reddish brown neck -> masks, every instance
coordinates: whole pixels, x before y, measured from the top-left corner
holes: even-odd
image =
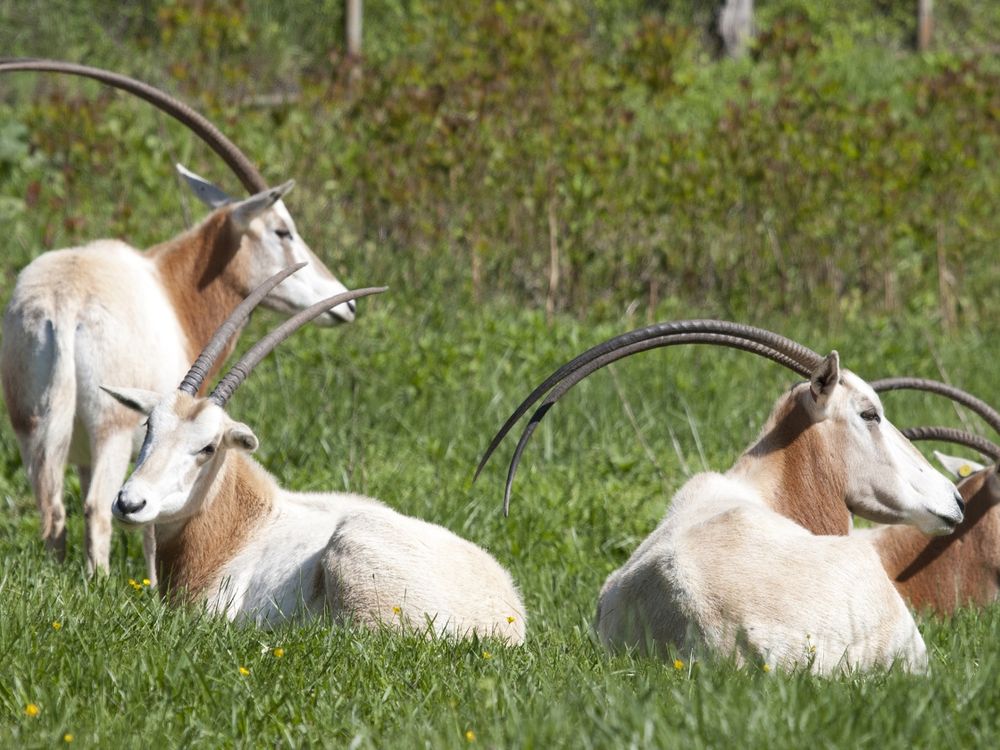
[[[1000,520],[995,499],[986,484],[988,473],[982,472],[963,482],[959,489],[966,503],[965,518],[952,535],[927,537],[914,528],[902,526],[885,527],[876,533],[876,548],[886,570],[900,592],[917,609],[929,608],[939,614],[950,614],[958,606],[969,602],[983,606],[996,599],[998,591],[996,541],[1000,536]]]
[[[848,535],[851,525],[851,517],[845,502],[846,484],[845,469],[838,459],[838,449],[824,432],[823,423],[813,423],[793,392],[769,421],[762,436],[741,458],[734,469],[759,485],[765,499],[773,510],[818,535]]]
[[[157,544],[156,561],[161,590],[169,601],[195,601],[208,592],[207,588],[216,582],[223,566],[246,545],[252,534],[266,518],[273,507],[276,486],[271,476],[250,458],[240,453],[230,452],[208,490],[209,494],[200,512],[186,521],[179,531],[166,538],[157,529]]]
[[[215,211],[199,225],[178,237],[150,249],[147,253],[156,265],[186,337],[186,348],[190,361],[194,360],[219,326],[247,292],[245,254],[240,252],[241,235],[234,230],[225,211]],[[218,358],[203,384],[202,391],[210,384],[235,345],[237,334]]]

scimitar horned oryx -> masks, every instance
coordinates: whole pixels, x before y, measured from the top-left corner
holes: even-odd
[[[411,626],[433,634],[493,636],[518,644],[525,639],[525,609],[509,574],[486,551],[442,527],[400,514],[371,498],[345,493],[298,493],[283,489],[250,455],[258,446],[258,439],[247,425],[232,420],[224,405],[250,372],[274,347],[326,306],[383,290],[376,287],[339,295],[297,314],[252,347],[206,397],[197,396],[222,344],[232,333],[222,328],[193,366],[177,391],[165,394],[130,388],[104,388],[124,405],[147,416],[147,434],[134,471],[122,487],[113,505],[113,516],[126,525],[155,527],[160,588],[169,601],[196,601],[232,619],[250,619],[264,625],[330,612],[335,620],[372,625]],[[259,298],[259,294],[234,313],[229,325],[235,327]]]
[[[736,347],[771,359],[808,378],[778,398],[760,435],[726,473],[705,472],[689,479],[673,497],[663,520],[623,566],[608,576],[599,598],[596,627],[601,641],[610,648],[629,648],[658,655],[702,649],[735,657],[738,662],[793,668],[801,666],[822,674],[898,663],[910,670],[926,668],[926,648],[907,607],[892,585],[871,545],[848,535],[852,512],[877,521],[914,524],[928,533],[949,533],[963,518],[963,503],[957,492],[887,420],[878,396],[866,382],[841,366],[836,351],[825,357],[776,333],[726,321],[694,320],[665,323],[629,332],[591,348],[547,377],[517,408],[490,443],[479,470],[519,418],[541,400],[515,448],[505,490],[506,509],[515,472],[530,434],[555,402],[586,375],[631,354],[658,347],[694,343]]]
[[[98,68],[51,60],[10,60],[0,63],[0,72],[41,71],[86,76],[137,95],[185,124],[220,155],[253,196],[237,201],[209,182],[178,165],[184,181],[213,211],[192,229],[142,252],[119,240],[99,240],[83,246],[44,253],[21,271],[4,317],[0,368],[4,397],[41,518],[43,540],[60,560],[65,555],[66,535],[63,481],[67,462],[79,470],[84,504],[87,569],[108,570],[111,532],[110,504],[138,444],[139,419],[97,389],[99,384],[110,381],[153,390],[170,389],[233,306],[265,278],[292,262],[308,262],[308,267],[271,291],[261,305],[287,315],[346,289],[303,241],[282,199],[294,183],[290,182],[270,190],[250,160],[209,122],[185,104],[147,84]],[[354,301],[348,301],[324,313],[317,322],[330,324],[355,318]],[[149,577],[155,579],[151,533],[144,543]],[[217,364],[231,351],[240,329],[235,329]]]

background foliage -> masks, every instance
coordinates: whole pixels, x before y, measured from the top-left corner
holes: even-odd
[[[142,576],[137,540],[116,535],[111,578],[83,584],[78,484],[69,478],[71,560],[59,568],[42,555],[36,514],[6,419],[0,439],[0,746],[49,746],[70,733],[78,744],[244,744],[574,746],[747,745],[997,743],[992,707],[1000,697],[996,609],[921,624],[932,653],[931,679],[886,675],[825,681],[685,662],[683,668],[604,654],[589,634],[596,591],[657,521],[669,494],[696,470],[725,467],[751,439],[789,376],[739,354],[691,349],[646,355],[591,379],[550,416],[525,458],[510,520],[497,513],[503,470],[493,464],[475,487],[468,481],[480,450],[528,386],[583,347],[650,319],[717,314],[773,327],[818,349],[840,348],[845,362],[865,377],[907,373],[949,378],[988,399],[997,392],[987,343],[998,333],[998,147],[1000,143],[1000,5],[957,0],[936,2],[937,46],[922,57],[911,52],[912,3],[888,0],[758,1],[759,41],[746,61],[716,60],[704,1],[366,2],[365,57],[359,71],[342,55],[342,2],[180,0],[130,3],[9,0],[0,5],[0,55],[54,55],[125,72],[173,91],[218,123],[274,183],[296,177],[289,204],[304,236],[349,285],[389,283],[392,293],[363,304],[357,323],[338,331],[303,330],[256,373],[231,406],[262,437],[261,460],[289,488],[363,491],[486,545],[516,575],[529,606],[529,645],[522,650],[329,629],[323,624],[264,633],[165,608],[126,580]],[[172,235],[202,214],[171,174],[177,160],[239,192],[223,165],[181,127],[123,95],[77,79],[19,73],[0,77],[0,222],[5,236],[0,301],[5,303],[18,270],[44,250],[115,235],[144,247]],[[897,425],[957,421],[951,406],[913,394],[886,399]],[[253,323],[244,345],[275,321],[265,313]]]

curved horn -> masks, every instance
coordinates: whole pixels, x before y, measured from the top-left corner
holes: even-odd
[[[249,349],[219,382],[208,397],[219,406],[224,406],[235,391],[263,358],[267,356],[275,347],[304,325],[327,310],[345,302],[386,291],[388,287],[373,287],[347,291],[318,302],[294,315],[265,336]]]
[[[901,431],[904,436],[911,441],[930,440],[954,443],[977,451],[995,462],[1000,462],[1000,446],[978,435],[949,427],[932,426],[907,428]]]
[[[215,151],[230,167],[247,190],[252,194],[264,191],[268,186],[256,168],[238,148],[204,117],[182,102],[150,85],[123,75],[96,68],[63,61],[31,58],[0,58],[0,73],[19,71],[57,72],[92,78],[108,85],[128,92],[152,104],[189,128]]]
[[[559,368],[534,389],[524,401],[519,405],[494,436],[476,469],[475,478],[479,475],[489,458],[512,427],[538,400],[561,381],[590,363],[606,355],[653,339],[669,337],[680,334],[710,334],[753,342],[782,355],[797,366],[793,368],[798,374],[807,375],[824,360],[817,353],[783,336],[760,328],[723,320],[684,320],[657,324],[622,334],[593,347]],[[628,353],[645,350],[640,348]]]
[[[920,378],[900,377],[893,377],[870,382],[871,387],[877,392],[883,392],[897,390],[920,390],[944,396],[968,408],[979,416],[991,426],[1000,435],[1000,413],[984,401],[963,390],[936,380]]]
[[[593,372],[627,356],[654,348],[688,344],[714,345],[738,349],[762,356],[786,367],[808,378],[811,373],[788,356],[757,342],[731,336],[716,334],[672,334],[634,343],[608,353],[588,363],[569,375],[550,391],[530,418],[519,439],[510,462],[504,490],[504,516],[508,515],[513,481],[523,452],[531,436],[552,405],[574,386]]]
[[[193,396],[197,394],[216,360],[227,344],[239,331],[254,309],[273,288],[290,275],[308,264],[304,262],[285,268],[256,287],[230,314],[215,332],[196,359],[180,384],[178,389]]]

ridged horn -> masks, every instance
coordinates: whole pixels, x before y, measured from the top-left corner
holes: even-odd
[[[812,350],[776,333],[748,325],[718,320],[686,320],[657,324],[623,334],[595,346],[559,368],[547,378],[519,405],[492,439],[476,470],[475,477],[480,474],[487,461],[516,422],[545,394],[552,392],[533,417],[520,440],[509,470],[504,505],[506,514],[509,507],[509,494],[517,464],[528,438],[553,403],[575,384],[594,371],[618,359],[649,349],[686,343],[712,344],[743,349],[771,359],[806,377],[823,361],[822,357]]]
[[[259,285],[242,301],[233,310],[227,318],[217,329],[196,359],[177,389],[193,396],[197,394],[220,354],[232,338],[237,335],[255,308],[273,288],[286,278],[308,264],[303,262],[285,268]]]
[[[639,342],[608,353],[590,362],[569,375],[550,391],[532,415],[519,438],[510,462],[504,490],[503,510],[505,516],[509,514],[509,504],[513,481],[524,450],[531,436],[552,405],[578,383],[592,373],[620,359],[649,349],[679,345],[714,345],[742,350],[762,356],[786,367],[808,378],[810,372],[786,355],[759,343],[735,337],[716,334],[674,334]]]
[[[1000,435],[1000,413],[984,401],[957,387],[938,381],[930,379],[907,377],[895,377],[877,380],[870,383],[871,387],[878,393],[896,390],[919,390],[944,396],[966,407],[982,418],[995,431]]]
[[[386,291],[388,287],[373,287],[347,291],[320,301],[292,316],[252,346],[219,382],[208,397],[219,406],[224,406],[235,391],[258,364],[277,346],[301,327],[330,308],[349,301]]]
[[[938,426],[926,426],[906,428],[901,431],[906,438],[912,441],[937,441],[953,443],[975,450],[995,462],[1000,462],[1000,446],[978,435],[953,428]]]
[[[150,85],[124,75],[97,68],[64,61],[33,58],[1,58],[0,63],[0,73],[20,71],[53,72],[87,77],[130,93],[148,102],[188,127],[225,161],[248,191],[253,194],[266,190],[268,185],[250,160],[209,121],[186,104]]]

